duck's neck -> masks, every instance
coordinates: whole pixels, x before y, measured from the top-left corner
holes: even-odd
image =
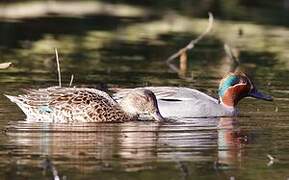
[[[222,105],[227,108],[235,108],[235,107],[237,104],[234,100],[225,98],[221,98],[220,96],[219,100],[221,105]]]
[[[230,92],[229,90],[228,92],[224,94],[225,95],[219,98],[219,99],[222,105],[228,108],[235,108],[237,105],[239,101],[239,100],[243,98],[244,97],[237,94],[232,91]]]
[[[248,93],[250,90],[250,86],[247,85],[249,84],[237,84],[227,89],[223,95],[221,92],[220,96],[221,95],[219,99],[224,106],[234,108],[242,98],[246,97]]]

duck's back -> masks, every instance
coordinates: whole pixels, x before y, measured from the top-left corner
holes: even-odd
[[[145,89],[148,89],[155,93],[160,111],[161,114],[165,117],[207,117],[228,116],[232,116],[236,113],[234,108],[225,108],[223,105],[219,104],[218,100],[203,93],[197,90],[183,87],[145,87]],[[114,97],[119,98],[125,95],[127,90],[120,90]]]
[[[105,92],[94,89],[84,88],[66,88],[52,87],[50,88],[34,90],[28,90],[27,94],[18,96],[7,96],[10,100],[16,103],[22,110],[26,115],[28,121],[36,121],[55,122],[59,123],[84,122],[121,122],[127,120],[127,117],[116,102],[107,94]]]

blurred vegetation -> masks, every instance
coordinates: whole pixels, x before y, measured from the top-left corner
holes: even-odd
[[[0,15],[0,61],[11,61],[16,64],[15,68],[4,70],[8,73],[1,81],[6,82],[8,77],[12,81],[29,81],[33,78],[37,81],[53,81],[57,80],[51,72],[55,71],[53,48],[58,47],[64,73],[69,78],[71,74],[77,74],[76,79],[84,83],[104,82],[120,84],[125,83],[173,85],[187,84],[188,81],[192,81],[197,85],[196,78],[209,78],[209,81],[200,81],[204,87],[217,85],[219,78],[228,66],[223,49],[223,44],[228,43],[237,48],[240,52],[242,64],[248,72],[260,74],[269,73],[272,68],[276,70],[289,68],[288,55],[287,51],[289,42],[288,17],[287,0],[266,2],[258,0],[252,1],[230,0],[207,0],[185,1],[172,0],[154,1],[150,0],[144,1],[121,0],[91,1],[62,1],[50,0],[40,1],[1,1],[0,6],[4,10]],[[203,32],[207,24],[207,12],[212,11],[216,19],[212,32],[195,47],[189,54],[189,67],[191,80],[185,80],[179,79],[178,75],[171,72],[164,62],[166,58],[185,45],[191,40]],[[23,76],[21,75],[28,73],[37,73],[37,77],[32,74]],[[203,66],[207,67],[207,71],[203,71]]]
[[[166,11],[176,11],[181,14],[187,16],[195,16],[202,17],[206,16],[208,11],[214,13],[218,18],[232,20],[237,20],[248,21],[266,24],[276,24],[281,25],[288,26],[289,10],[289,1],[287,0],[263,1],[265,0],[180,0],[157,0],[159,1],[151,0],[140,1],[130,0],[88,0],[91,1],[102,1],[106,3],[121,4],[127,4],[131,5],[140,6],[149,9],[153,9],[155,14],[160,14]],[[39,2],[45,2],[49,3],[58,2],[80,2],[76,0],[11,0],[5,0],[0,2],[0,4],[4,5],[16,3]]]
[[[143,1],[125,0],[105,0],[105,2],[121,3],[125,3],[137,5],[141,5],[147,7],[153,8],[157,10],[163,9],[165,10],[172,9],[176,10],[185,15],[206,15],[208,11],[212,12],[220,18],[239,20],[247,20],[251,19],[253,21],[257,20],[263,21],[269,23],[276,23],[277,18],[274,18],[276,15],[286,17],[288,18],[288,14],[289,4],[287,0],[266,1],[262,0],[180,0],[162,0],[158,1],[150,0]],[[288,26],[288,21],[285,19],[283,19],[284,24]],[[275,16],[270,18],[271,15]]]

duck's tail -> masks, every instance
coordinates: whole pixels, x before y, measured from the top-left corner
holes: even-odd
[[[28,105],[24,102],[20,96],[13,96],[4,94],[4,96],[6,96],[10,101],[14,103],[24,112],[27,117],[28,117],[29,113],[30,115],[30,110],[29,105]]]
[[[13,96],[4,94],[4,96],[5,96],[12,102],[17,103],[15,104],[19,105],[17,104],[21,102],[22,103],[17,96]]]

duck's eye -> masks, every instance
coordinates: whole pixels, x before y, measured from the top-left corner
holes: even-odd
[[[242,84],[246,82],[244,80],[240,79],[238,83],[238,84]]]

